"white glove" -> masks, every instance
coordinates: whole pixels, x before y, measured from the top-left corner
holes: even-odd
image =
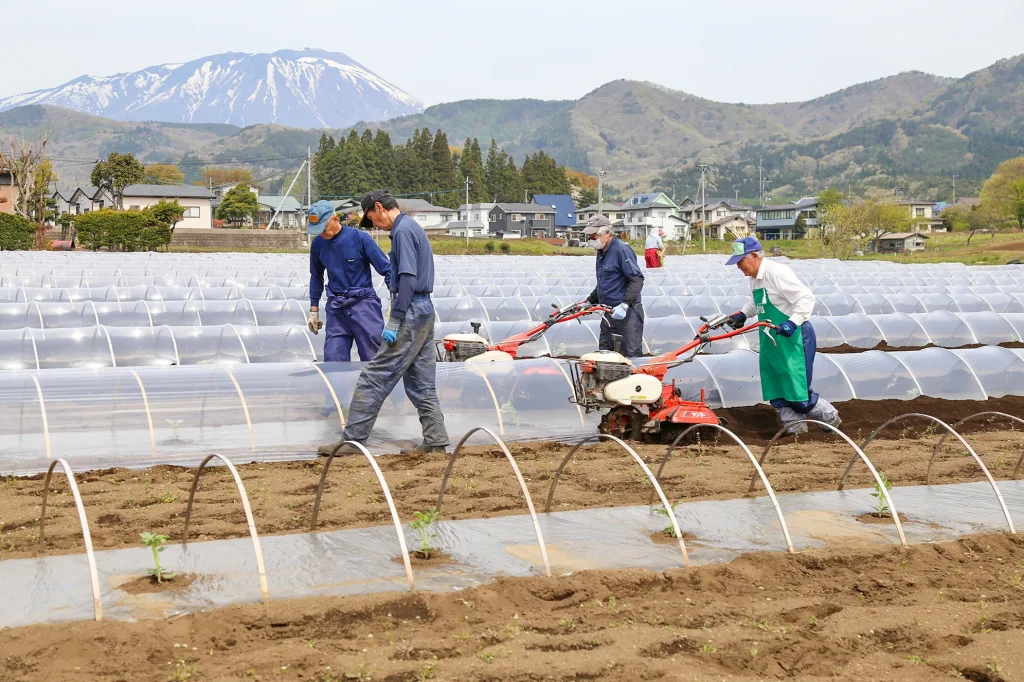
[[[629,304],[623,302],[613,308],[612,313],[612,319],[617,320],[621,320],[625,318],[629,309]]]
[[[323,327],[323,323],[321,322],[318,315],[318,311],[311,311],[307,325],[310,331],[315,335],[317,335],[319,330]]]

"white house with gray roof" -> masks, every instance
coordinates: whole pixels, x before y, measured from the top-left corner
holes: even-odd
[[[212,228],[213,213],[212,204],[215,195],[205,187],[189,185],[163,185],[137,184],[126,187],[123,192],[123,204],[126,209],[140,210],[163,201],[176,201],[185,208],[184,219],[175,227],[190,228]]]
[[[257,227],[266,228],[273,217],[275,224],[270,227],[280,228],[296,228],[302,226],[302,207],[298,199],[292,196],[278,195],[269,195],[257,194],[260,212],[255,221]]]

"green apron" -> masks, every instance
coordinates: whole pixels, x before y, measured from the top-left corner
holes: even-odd
[[[779,398],[792,402],[805,402],[809,400],[806,372],[806,362],[803,344],[802,329],[798,326],[795,333],[790,337],[784,337],[765,327],[761,327],[761,333],[770,338],[760,339],[759,364],[763,400],[768,401]],[[766,289],[760,287],[752,292],[760,321],[768,321],[777,326],[790,319],[771,302]]]

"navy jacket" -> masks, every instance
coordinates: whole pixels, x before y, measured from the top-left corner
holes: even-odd
[[[589,303],[607,305],[613,307],[625,302],[630,305],[640,302],[644,276],[637,263],[637,256],[629,246],[617,238],[613,238],[607,247],[597,253],[596,266],[597,286],[588,298]]]
[[[343,226],[340,232],[329,240],[319,235],[312,241],[310,249],[310,281],[309,290],[311,306],[318,306],[324,289],[324,273],[326,269],[329,293],[337,296],[344,295],[349,289],[364,289],[373,287],[370,265],[382,276],[390,289],[392,282],[392,268],[388,258],[368,234],[355,227]]]

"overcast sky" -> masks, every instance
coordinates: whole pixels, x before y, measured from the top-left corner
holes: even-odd
[[[631,2],[600,0],[508,0],[504,2],[451,0],[364,2],[309,0],[227,2],[223,0],[107,0],[99,4],[74,0],[0,0],[6,47],[0,86],[0,96],[56,86],[83,74],[99,76],[231,51],[271,52],[277,49],[315,47],[344,53],[428,104],[482,97],[509,98],[577,99],[607,81],[621,78],[650,81],[718,101],[758,103],[809,99],[860,82],[911,70],[958,77],[1024,50],[1024,0],[931,0],[925,3],[908,0],[721,0],[699,4],[691,0]]]

